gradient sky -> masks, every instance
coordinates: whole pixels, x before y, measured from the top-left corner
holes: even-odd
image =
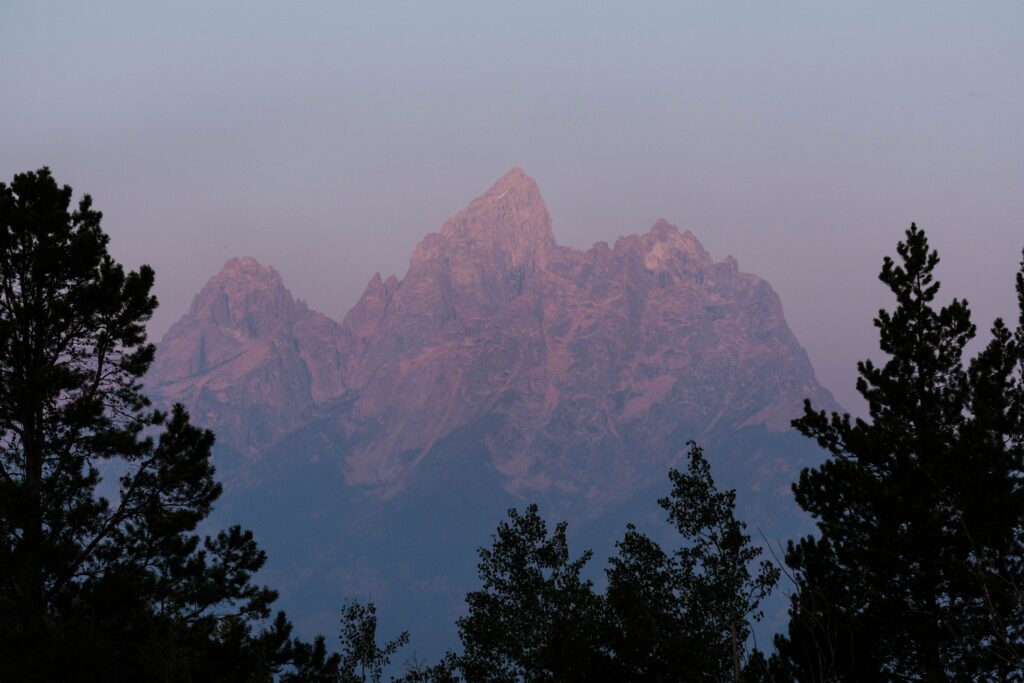
[[[231,256],[250,255],[278,267],[293,293],[334,318],[343,316],[375,271],[402,276],[415,243],[516,164],[539,181],[560,243],[579,247],[648,229],[659,216],[693,231],[717,260],[734,254],[742,269],[770,280],[822,380],[848,408],[859,410],[853,386],[856,360],[877,355],[872,316],[889,299],[875,275],[912,219],[925,228],[943,257],[940,274],[947,294],[968,297],[984,330],[995,315],[1014,316],[1013,277],[1024,238],[1024,2],[663,2],[475,2],[0,2],[0,178],[49,164],[58,180],[93,195],[118,258],[133,267],[146,261],[156,267],[161,308],[152,325],[156,338],[184,311],[196,290]]]

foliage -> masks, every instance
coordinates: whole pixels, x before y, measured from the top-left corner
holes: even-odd
[[[594,594],[591,582],[581,578],[581,572],[591,557],[589,550],[576,560],[570,560],[564,522],[557,524],[551,535],[535,504],[521,514],[515,509],[509,510],[509,519],[499,525],[491,548],[480,548],[479,575],[483,586],[467,596],[468,614],[457,621],[464,652],[459,659],[459,667],[466,681],[580,681],[600,679],[611,667],[610,656],[603,637],[603,608],[601,599]]]
[[[384,669],[388,666],[393,655],[410,641],[408,631],[402,632],[392,640],[381,646],[377,644],[376,637],[377,625],[376,606],[372,601],[365,604],[350,601],[343,606],[341,614],[341,637],[342,647],[341,664],[346,680],[379,683]]]
[[[747,644],[751,634],[751,621],[760,619],[759,605],[777,583],[780,570],[765,560],[759,562],[753,575],[750,570],[761,554],[761,549],[751,545],[743,523],[734,518],[735,491],[718,492],[702,449],[691,441],[687,471],[670,470],[673,492],[659,502],[685,543],[669,556],[655,542],[630,525],[607,572],[609,581],[607,599],[614,618],[613,647],[624,677],[633,680],[741,680],[748,661]]]
[[[510,509],[509,520],[500,524],[490,549],[481,549],[479,571],[483,588],[466,596],[470,614],[458,622],[465,653],[453,660],[466,681],[630,680],[693,681],[748,680],[748,663],[763,665],[763,658],[748,655],[751,621],[761,617],[757,607],[778,581],[779,569],[759,558],[762,550],[751,545],[743,523],[734,518],[735,491],[718,492],[702,450],[691,442],[687,472],[671,471],[672,492],[658,502],[682,537],[682,546],[670,554],[630,524],[608,569],[608,588],[605,596],[594,594],[591,583],[580,576],[592,553],[570,562],[564,521],[550,535],[534,504],[523,514]],[[448,680],[453,669],[441,667],[415,680]]]
[[[798,503],[815,518],[821,535],[790,544],[786,557],[797,581],[788,635],[778,640],[781,659],[798,680],[1020,680],[1024,674],[1021,588],[1024,522],[1024,395],[1020,378],[1024,354],[1024,325],[1011,332],[1001,320],[993,325],[991,342],[965,366],[963,349],[976,333],[967,304],[957,299],[937,308],[936,251],[930,250],[924,233],[913,224],[897,247],[899,263],[886,257],[880,277],[897,298],[894,311],[880,311],[875,321],[886,362],[879,367],[869,360],[859,364],[858,390],[868,401],[869,420],[814,410],[809,402],[795,427],[827,449],[831,456],[821,467],[805,470],[794,488]],[[1024,265],[1016,283],[1024,317]]]
[[[608,590],[600,596],[583,573],[592,553],[571,560],[564,521],[550,530],[535,505],[508,514],[479,556],[480,588],[466,595],[468,613],[456,622],[464,651],[429,667],[415,661],[403,681],[780,680],[1024,680],[1024,262],[1016,281],[1020,314],[1015,330],[996,320],[989,343],[965,364],[965,349],[976,333],[965,301],[936,305],[938,256],[914,224],[880,271],[897,304],[875,318],[886,363],[861,362],[857,387],[868,403],[868,420],[815,410],[808,401],[794,427],[829,451],[822,466],[804,470],[794,488],[797,501],[816,521],[819,533],[789,544],[786,557],[796,589],[790,600],[790,625],[770,661],[750,645],[761,604],[780,579],[735,516],[735,491],[718,491],[701,448],[690,442],[687,470],[670,472],[672,492],[658,501],[682,541],[670,552],[629,524],[607,571]],[[205,537],[196,531],[221,494],[211,462],[213,434],[192,425],[183,407],[155,411],[140,384],[155,355],[144,328],[155,308],[152,268],[127,273],[106,251],[109,240],[87,194],[72,210],[72,192],[43,169],[0,185],[0,680],[106,680],[379,682],[409,633],[378,645],[376,605],[348,602],[341,611],[341,653],[330,653],[322,636],[309,643],[295,638],[283,612],[270,619],[275,592],[252,581],[267,559],[250,532],[236,526]]]
[[[107,252],[108,237],[88,194],[71,210],[72,188],[58,186],[47,169],[16,175],[10,185],[0,183],[0,678],[7,680],[257,680],[267,678],[304,652],[283,616],[262,628],[276,594],[250,580],[266,559],[249,532],[235,527],[204,538],[195,531],[221,493],[210,462],[213,434],[193,426],[181,405],[166,413],[152,409],[139,384],[154,356],[154,346],[146,341],[145,324],[158,303],[151,293],[155,275],[148,265],[128,274]],[[116,481],[110,499],[98,494],[102,471]],[[305,661],[329,666],[329,658],[315,653]]]
[[[406,663],[407,669],[405,675],[395,680],[401,683],[456,683],[461,680],[458,674],[459,666],[459,656],[449,650],[439,663],[431,665],[422,660],[417,659],[414,654]]]

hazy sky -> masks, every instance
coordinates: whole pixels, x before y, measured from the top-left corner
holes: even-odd
[[[855,360],[877,353],[871,318],[888,300],[876,277],[882,259],[913,219],[925,228],[942,255],[945,292],[969,298],[984,330],[994,315],[1014,315],[1012,283],[1024,236],[1024,2],[500,2],[0,2],[0,178],[48,164],[58,179],[95,196],[117,257],[133,267],[146,261],[156,267],[161,308],[152,327],[157,338],[187,307],[194,292],[231,256],[250,255],[278,267],[294,295],[340,319],[375,271],[402,276],[414,244],[515,164],[537,179],[552,214],[558,242],[579,247],[646,229],[660,216],[694,232],[717,260],[734,254],[743,270],[766,277],[780,294],[791,326],[808,351],[823,383],[853,409]]]

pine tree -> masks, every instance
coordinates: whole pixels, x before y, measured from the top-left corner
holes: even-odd
[[[179,405],[168,414],[151,408],[140,383],[154,356],[154,346],[146,341],[145,324],[158,303],[151,293],[155,275],[148,265],[128,274],[106,251],[109,240],[88,194],[71,210],[72,188],[58,185],[46,169],[16,175],[10,185],[0,183],[0,680],[262,680],[296,660],[327,672],[335,661],[292,639],[284,616],[261,628],[276,594],[250,580],[266,559],[249,532],[235,527],[203,539],[195,531],[221,493],[210,463],[213,434],[195,427]],[[97,493],[103,476],[114,481],[109,499]]]
[[[1024,514],[1021,371],[1024,346],[1024,326],[1012,332],[999,320],[993,325],[991,343],[968,364],[964,364],[964,347],[976,334],[966,302],[956,299],[938,308],[935,301],[940,286],[934,277],[939,255],[929,248],[925,233],[913,224],[897,247],[899,263],[886,257],[880,277],[897,298],[894,311],[880,311],[875,321],[886,362],[879,367],[869,360],[860,363],[857,387],[868,403],[868,420],[816,410],[808,403],[794,426],[831,453],[824,465],[804,471],[794,489],[798,503],[814,517],[820,534],[790,544],[786,558],[797,582],[788,634],[777,641],[781,661],[798,680],[1019,680],[1021,676],[1021,557]],[[1021,310],[1024,316],[1024,269],[1017,279]]]

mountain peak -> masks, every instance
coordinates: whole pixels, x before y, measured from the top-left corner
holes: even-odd
[[[551,229],[551,220],[536,182],[516,166],[503,176],[486,191],[475,199],[464,209],[447,221],[441,231],[442,236],[452,241],[477,243],[489,251],[496,248],[511,254],[513,262],[531,259],[556,244]]]
[[[231,258],[225,263],[220,271],[212,280],[247,279],[274,285],[283,284],[280,275],[273,267],[261,263],[254,258],[249,256]]]
[[[520,167],[516,166],[511,169],[497,181],[491,189],[498,188],[508,189],[514,187],[531,187],[535,189],[537,187],[535,181],[523,171]]]
[[[780,301],[767,282],[737,271],[734,260],[716,264],[693,235],[661,219],[648,229],[587,252],[556,246],[548,213],[534,179],[515,167],[418,245],[403,280],[375,274],[340,326],[294,302],[275,270],[251,258],[232,259],[200,292],[189,314],[174,326],[162,343],[150,380],[166,401],[185,400],[240,453],[289,453],[299,447],[343,470],[346,482],[389,496],[452,454],[468,454],[486,464],[502,488],[516,496],[571,500],[579,511],[608,505],[629,487],[646,486],[679,456],[675,443],[690,436],[717,446],[731,439],[736,453],[749,448],[748,427],[786,427],[806,396],[830,408],[835,403],[817,382],[806,355],[786,325]],[[784,460],[738,459],[745,482],[772,490],[793,471]]]
[[[510,194],[514,194],[519,203],[524,206],[537,205],[546,208],[540,194],[539,188],[535,180],[518,167],[514,167],[495,182],[479,199],[490,199],[494,201],[500,201]]]
[[[249,337],[257,337],[278,326],[291,324],[297,313],[297,305],[277,270],[249,256],[229,259],[216,276],[210,278],[193,300],[188,314],[180,320],[168,331],[165,341],[182,335],[194,325],[209,325],[226,329],[234,329]]]
[[[678,227],[670,223],[666,218],[658,218],[650,230],[651,234],[660,237],[667,236],[674,233],[677,234],[679,233]]]
[[[699,241],[689,230],[681,232],[676,225],[669,223],[665,218],[659,218],[653,225],[646,240],[646,257],[647,267],[656,270],[662,269],[669,262],[676,262],[681,256],[703,265],[708,265],[712,262],[710,257]]]

